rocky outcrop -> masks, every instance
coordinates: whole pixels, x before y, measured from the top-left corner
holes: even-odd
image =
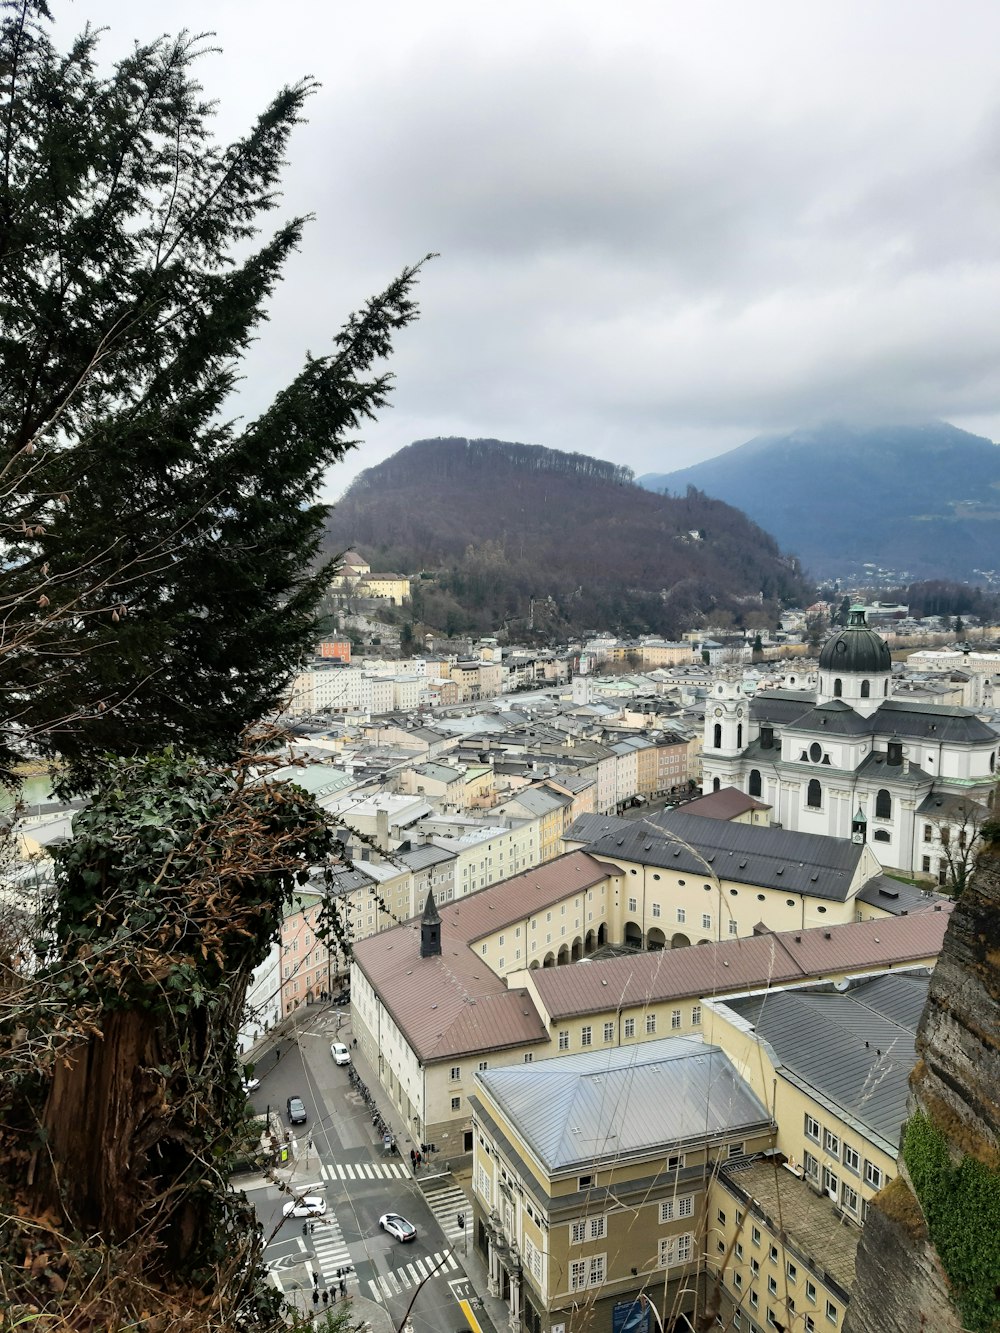
[[[966,890],[952,916],[932,981],[917,1040],[918,1061],[911,1076],[910,1117],[903,1136],[898,1177],[873,1201],[857,1255],[856,1279],[844,1333],[911,1333],[922,1328],[939,1333],[994,1333],[1000,1325],[1000,859],[984,861],[977,882]]]

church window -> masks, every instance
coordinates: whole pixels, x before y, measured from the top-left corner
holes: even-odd
[[[835,678],[833,684],[833,695],[837,698],[842,697],[843,691],[842,681],[841,678]]]
[[[996,758],[995,753],[991,753],[989,763],[990,772],[993,773],[995,769]]]
[[[809,757],[812,762],[816,763],[820,762],[823,753],[821,745],[817,742],[813,742],[809,749]]]
[[[861,698],[870,698],[870,682],[866,679],[861,681]]]
[[[822,800],[822,790],[820,782],[816,779],[811,779],[808,785],[807,792],[807,799],[806,803],[808,808],[821,808]]]
[[[873,834],[873,840],[887,843],[891,841],[891,836],[888,830],[882,829],[878,829]]]
[[[879,819],[884,819],[888,820],[892,817],[891,806],[891,795],[889,791],[885,789],[880,789],[876,795],[875,808],[875,817]]]
[[[889,683],[888,679],[884,681],[883,688],[883,696],[888,698],[889,687]]]
[[[717,777],[713,779],[713,791],[715,792],[719,791],[721,786],[720,779]]]
[[[760,797],[762,790],[762,783],[760,770],[752,769],[749,774],[748,787],[748,794],[753,797]]]
[[[713,748],[721,748],[722,742],[722,728],[721,724],[715,723],[713,730]]]
[[[737,749],[742,749],[743,729],[742,722],[737,727],[737,732],[736,745]]]

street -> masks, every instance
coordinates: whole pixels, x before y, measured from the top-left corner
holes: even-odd
[[[456,1219],[468,1211],[464,1193],[446,1176],[429,1183],[426,1196],[398,1155],[386,1155],[366,1104],[350,1083],[348,1066],[336,1066],[329,1051],[332,1040],[351,1041],[344,1010],[316,1005],[315,1014],[298,1029],[297,1040],[286,1037],[257,1061],[253,1072],[262,1082],[250,1099],[256,1112],[276,1111],[292,1135],[294,1168],[287,1173],[287,1191],[258,1177],[234,1178],[234,1188],[245,1188],[265,1233],[265,1255],[275,1282],[288,1297],[309,1309],[316,1274],[318,1290],[338,1299],[339,1277],[344,1276],[348,1296],[360,1295],[385,1307],[394,1327],[400,1327],[419,1284],[424,1283],[408,1317],[415,1333],[452,1333],[465,1322],[456,1300],[475,1296],[461,1266],[462,1234]],[[281,1216],[286,1201],[306,1195],[321,1195],[326,1201],[326,1215],[308,1220]],[[396,1211],[414,1225],[418,1234],[412,1242],[401,1243],[379,1228],[380,1215]],[[308,1117],[305,1125],[288,1126],[285,1101],[292,1095],[303,1099]]]

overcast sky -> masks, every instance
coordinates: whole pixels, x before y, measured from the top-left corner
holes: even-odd
[[[293,141],[285,183],[286,211],[316,213],[247,369],[246,410],[258,409],[297,369],[306,348],[320,355],[347,312],[426,252],[439,252],[420,282],[421,319],[398,339],[394,407],[367,429],[364,445],[329,476],[332,498],[359,472],[415,439],[440,435],[487,436],[588,453],[645,471],[669,471],[736,446],[757,434],[835,417],[890,420],[937,416],[1000,440],[1000,5],[994,0],[865,0],[804,4],[799,0],[497,0],[171,0],[170,5],[120,0],[51,0],[62,32],[90,22],[110,28],[103,47],[111,56],[162,30],[214,30],[221,53],[201,61],[203,86],[220,100],[219,133],[234,138],[280,86],[309,73],[323,83]]]

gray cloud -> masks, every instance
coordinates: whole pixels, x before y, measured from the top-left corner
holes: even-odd
[[[286,187],[287,210],[317,213],[249,364],[244,403],[250,412],[298,365],[304,348],[321,353],[345,312],[428,249],[441,252],[421,282],[422,320],[399,340],[395,408],[368,431],[365,446],[330,477],[333,494],[358,470],[420,436],[456,433],[524,440],[613,458],[643,471],[683,466],[765,431],[836,416],[892,418],[938,415],[1000,437],[1000,254],[1000,100],[994,83],[1000,8],[986,0],[950,7],[914,0],[807,7],[789,0],[722,0],[699,6],[643,0],[612,6],[590,0],[473,5],[457,0],[372,0],[366,5],[293,0],[278,11],[263,0],[174,0],[170,25],[215,29],[225,56],[205,59],[201,77],[223,108],[220,131],[235,134],[279,84],[313,72],[324,84],[294,142]],[[145,11],[122,0],[75,0],[60,27],[109,24],[109,53],[151,33]]]

